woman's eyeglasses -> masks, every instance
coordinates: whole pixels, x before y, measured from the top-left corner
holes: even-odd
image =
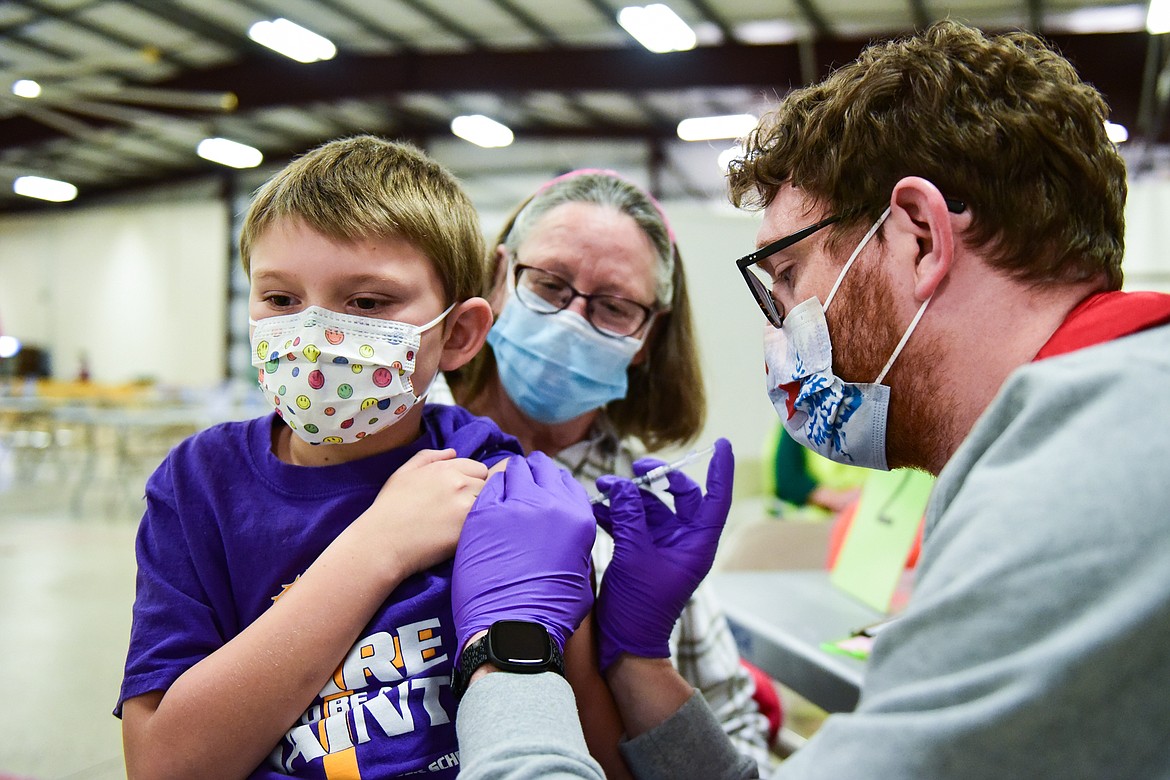
[[[585,318],[595,330],[604,335],[616,338],[630,336],[638,332],[654,314],[654,309],[622,297],[604,294],[585,294],[575,289],[569,282],[557,275],[538,268],[517,263],[514,267],[516,294],[521,303],[531,310],[543,314],[552,314],[567,308],[575,298],[585,299]]]

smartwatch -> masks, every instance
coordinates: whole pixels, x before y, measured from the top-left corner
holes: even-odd
[[[491,663],[501,671],[524,674],[531,674],[552,671],[564,676],[564,664],[562,654],[544,626],[536,622],[513,620],[501,620],[492,624],[486,635],[468,645],[453,668],[451,686],[457,700],[461,699],[475,670],[487,663]]]

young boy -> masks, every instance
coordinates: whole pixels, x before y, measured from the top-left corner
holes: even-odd
[[[441,778],[458,772],[450,673],[456,653],[450,603],[450,562],[465,517],[494,463],[521,450],[514,439],[456,406],[424,406],[421,398],[437,372],[460,367],[478,351],[492,322],[490,306],[481,298],[483,242],[474,208],[452,175],[415,149],[367,136],[328,143],[293,162],[257,192],[239,237],[243,264],[250,277],[253,360],[273,415],[211,428],[178,445],[147,483],[147,506],[137,539],[138,581],[127,665],[116,714],[122,717],[126,763],[130,777],[258,777],[371,778],[418,772]]]

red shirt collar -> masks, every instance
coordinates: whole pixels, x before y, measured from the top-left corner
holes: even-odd
[[[1130,292],[1112,291],[1091,295],[1074,308],[1033,359],[1040,360],[1120,338],[1170,321],[1170,295],[1153,292]]]

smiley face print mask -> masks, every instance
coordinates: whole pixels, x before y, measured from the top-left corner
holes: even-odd
[[[442,321],[454,307],[454,303],[431,322],[420,325],[343,314],[313,306],[296,313],[252,321],[252,364],[259,370],[258,379],[261,388],[279,416],[302,439],[311,444],[342,444],[356,442],[398,421],[423,397],[415,394],[411,380],[422,334]]]

